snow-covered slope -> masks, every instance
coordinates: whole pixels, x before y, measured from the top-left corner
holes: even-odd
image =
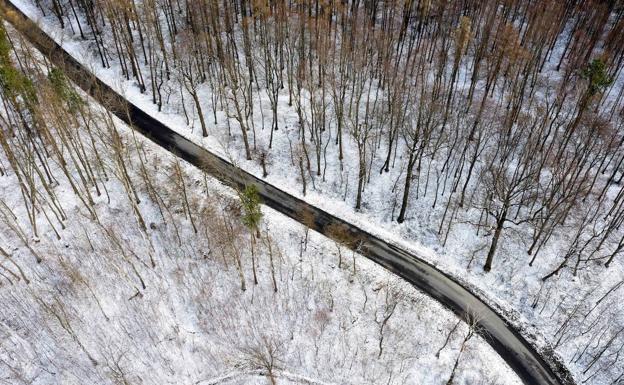
[[[91,103],[81,110],[90,126],[70,120],[62,130],[50,113],[46,126],[59,143],[82,145],[80,152],[69,146],[57,154],[54,150],[45,164],[53,182],[45,186],[34,176],[42,204],[36,216],[37,237],[29,221],[17,175],[5,151],[0,156],[0,245],[5,253],[0,258],[0,381],[11,384],[436,384],[446,383],[459,356],[454,384],[517,384],[516,376],[479,336],[471,336],[470,327],[437,304],[376,265],[266,207],[255,245],[241,222],[237,194],[144,139]],[[21,147],[21,126],[12,126],[20,135],[5,138],[23,167],[43,167],[43,163],[27,156],[29,147]],[[92,169],[95,185],[75,193],[69,180],[78,185],[87,163]],[[38,85],[41,102],[49,85],[41,79]],[[58,104],[50,100],[40,110],[51,112]],[[61,136],[71,131],[77,141],[63,142]],[[63,211],[66,219],[56,222],[52,213]],[[69,174],[63,172],[59,160],[66,157]],[[51,200],[46,189],[50,189],[57,200]],[[241,273],[247,288],[241,291]],[[85,202],[89,193],[94,205]],[[3,135],[11,128],[2,125]]]

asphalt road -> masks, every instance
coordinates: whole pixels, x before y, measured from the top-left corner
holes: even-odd
[[[181,136],[122,97],[88,71],[7,0],[0,0],[2,15],[34,45],[55,64],[64,68],[69,78],[123,120],[154,142],[194,165],[206,170],[227,185],[239,188],[253,183],[258,187],[264,204],[298,221],[331,238],[335,238],[335,232],[327,230],[329,225],[340,226],[349,235],[347,239],[341,238],[346,245],[401,277],[423,292],[438,301],[466,321],[476,316],[480,333],[495,350],[527,385],[568,385],[574,383],[567,369],[548,353],[541,354],[512,326],[506,322],[505,317],[490,307],[476,295],[453,279],[420,258],[324,211],[284,192],[280,189],[240,169]],[[314,224],[304,220],[310,214],[314,217]]]

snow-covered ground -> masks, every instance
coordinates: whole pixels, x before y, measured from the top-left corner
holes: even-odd
[[[0,246],[8,255],[2,255],[0,274],[0,383],[15,384],[325,384],[446,384],[462,344],[471,329],[444,308],[382,268],[334,243],[276,212],[264,207],[261,234],[254,246],[258,283],[254,285],[249,232],[241,225],[236,193],[141,137],[115,118],[114,124],[121,138],[121,160],[115,151],[112,126],[106,126],[106,114],[93,103],[88,108],[95,114],[90,129],[96,141],[91,148],[90,136],[84,128],[76,128],[86,149],[86,160],[97,171],[100,196],[92,192],[96,217],[91,217],[52,155],[49,171],[56,182],[51,185],[65,214],[64,228],[53,228],[42,212],[37,215],[38,237],[33,238],[17,178],[4,151],[0,158],[5,175],[0,176]],[[455,384],[520,384],[519,380],[482,338],[475,335],[467,341],[456,371]],[[80,180],[68,148],[65,152],[74,182]],[[235,255],[240,255],[247,289],[243,292]],[[182,175],[189,207],[186,211],[178,175]],[[137,206],[127,186],[135,190],[140,201]],[[121,164],[126,168],[130,182],[123,177]],[[147,224],[141,231],[139,217]],[[45,196],[42,184],[36,187]]]
[[[280,131],[274,133],[273,148],[269,156],[267,181],[305,200],[418,254],[483,294],[488,300],[504,309],[512,321],[536,335],[538,346],[553,345],[579,380],[597,384],[612,384],[624,371],[620,365],[621,342],[601,353],[601,345],[612,337],[622,342],[618,332],[624,323],[624,311],[618,284],[624,278],[624,268],[617,258],[609,269],[589,266],[574,277],[568,270],[544,284],[540,279],[558,263],[569,235],[563,232],[554,235],[539,256],[546,262],[532,267],[528,266],[526,227],[512,227],[501,241],[493,271],[487,275],[480,268],[490,237],[476,231],[470,221],[474,213],[468,213],[453,226],[444,245],[438,234],[444,204],[432,209],[431,185],[425,195],[411,201],[408,220],[400,225],[391,220],[397,216],[401,187],[388,194],[388,186],[400,185],[405,159],[397,158],[391,172],[373,176],[364,193],[364,207],[359,213],[353,209],[355,183],[351,182],[357,178],[357,149],[352,141],[345,141],[345,160],[343,169],[337,162],[328,162],[323,176],[308,182],[308,193],[304,198],[296,164],[292,159],[291,143],[297,143],[297,116],[293,108],[286,105],[287,98],[280,98]],[[93,70],[96,75],[118,90],[130,100],[180,133],[259,177],[263,174],[258,160],[246,161],[240,137],[234,128],[229,136],[228,123],[224,111],[217,111],[217,125],[208,117],[210,135],[203,139],[197,119],[190,127],[186,124],[179,101],[174,94],[160,113],[149,96],[140,93],[135,83],[124,81],[116,64],[110,69],[102,69],[88,43],[58,28],[53,18],[43,18],[32,2],[25,0],[15,0],[18,5],[79,60]],[[268,97],[260,92],[254,113],[257,136],[256,147],[258,153],[267,148],[270,131],[270,113]],[[209,112],[210,88],[206,84],[200,88],[200,95]],[[377,173],[383,160],[379,155],[372,164],[371,172]],[[187,102],[186,107],[194,117],[192,103]],[[335,151],[335,144],[329,139],[329,151]],[[432,164],[433,171],[440,165]]]

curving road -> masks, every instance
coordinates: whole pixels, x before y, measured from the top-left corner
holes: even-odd
[[[505,317],[489,306],[481,299],[455,280],[420,258],[324,211],[288,194],[280,189],[246,172],[181,136],[125,99],[96,77],[57,44],[8,0],[0,0],[0,14],[56,65],[63,67],[74,82],[123,120],[154,142],[196,166],[205,169],[224,183],[234,187],[240,187],[250,184],[258,186],[264,204],[298,221],[331,238],[333,232],[328,230],[328,225],[341,226],[349,235],[348,240],[340,239],[343,243],[406,280],[414,286],[438,301],[463,319],[478,318],[478,331],[525,383],[531,385],[574,385],[572,377],[563,364],[559,363],[554,355],[549,352],[540,354],[515,328],[506,322]],[[314,223],[303,220],[313,214]]]

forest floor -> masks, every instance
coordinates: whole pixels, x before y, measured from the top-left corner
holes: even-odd
[[[617,258],[607,271],[601,266],[584,266],[575,277],[568,269],[544,284],[541,279],[560,262],[561,254],[571,235],[564,232],[556,233],[539,255],[541,262],[531,268],[528,264],[530,258],[526,253],[529,228],[525,226],[512,226],[500,242],[492,272],[484,273],[481,266],[492,235],[487,231],[478,233],[472,223],[479,212],[460,213],[458,222],[438,235],[445,204],[439,204],[432,210],[435,169],[441,165],[431,164],[431,183],[419,187],[420,193],[412,201],[407,220],[401,225],[394,221],[398,212],[405,159],[396,157],[390,172],[372,176],[365,189],[363,207],[359,212],[353,209],[357,171],[357,150],[353,141],[345,141],[345,159],[343,164],[326,159],[321,176],[308,180],[309,191],[303,197],[302,186],[292,148],[298,137],[297,118],[294,108],[287,105],[287,97],[281,94],[279,120],[280,130],[274,133],[272,149],[267,158],[268,175],[265,180],[296,196],[424,258],[504,309],[511,321],[535,334],[539,346],[554,346],[556,352],[561,355],[579,382],[584,381],[599,385],[615,384],[624,370],[611,362],[617,357],[613,351],[597,364],[592,360],[598,353],[600,340],[607,339],[624,324],[624,305],[619,299],[622,293],[601,298],[621,282],[624,275],[624,265]],[[97,75],[135,104],[181,134],[260,178],[262,169],[257,159],[259,154],[268,148],[271,118],[268,98],[260,92],[256,96],[257,105],[254,114],[257,133],[254,147],[256,160],[246,161],[238,130],[228,127],[232,124],[223,111],[216,111],[216,124],[208,117],[210,135],[203,139],[197,119],[187,125],[180,100],[173,96],[160,113],[149,96],[140,93],[133,81],[124,81],[119,68],[101,69],[89,44],[61,29],[50,16],[44,19],[31,1],[15,0],[16,4],[34,20],[40,20],[43,29]],[[369,173],[379,173],[383,162],[384,144],[380,141],[369,168]],[[201,100],[210,101],[210,89],[205,85],[200,90]],[[185,108],[191,117],[196,115],[188,99]],[[336,146],[332,140],[327,140],[329,151],[334,154]],[[395,186],[389,194],[387,186]],[[212,110],[206,101],[206,111]]]

